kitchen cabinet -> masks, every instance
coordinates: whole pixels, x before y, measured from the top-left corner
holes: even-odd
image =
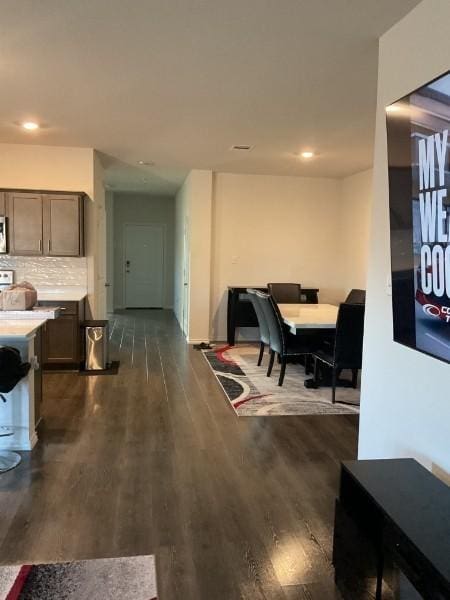
[[[60,307],[61,311],[61,316],[55,319],[48,320],[43,327],[43,338],[42,343],[43,365],[46,370],[61,368],[68,369],[79,369],[81,358],[81,324],[84,319],[84,301],[78,302],[64,302],[56,301],[40,301],[39,306]]]
[[[6,203],[5,192],[0,191],[0,216],[5,216],[6,214]]]
[[[44,245],[44,251],[47,256],[78,256],[82,255],[83,231],[83,198],[77,195],[61,195],[53,194],[44,196],[43,201]]]
[[[7,193],[7,213],[8,221],[9,253],[13,255],[21,255],[25,256],[29,255],[36,256],[43,255],[43,208],[42,197],[40,194],[16,192]]]
[[[35,421],[35,427],[37,427],[41,420],[41,407],[43,395],[42,394],[42,331],[40,328],[36,333],[34,340],[34,354],[38,363],[38,368],[34,370],[34,399]]]
[[[84,256],[84,194],[80,193],[74,194],[59,192],[43,192],[11,191],[5,190],[0,192],[0,215],[2,206],[2,194],[3,194],[8,223],[9,251],[10,255],[27,256]]]

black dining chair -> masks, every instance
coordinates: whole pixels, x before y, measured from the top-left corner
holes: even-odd
[[[350,304],[365,304],[366,298],[366,290],[360,289],[352,289],[349,293],[345,301],[345,303]]]
[[[256,290],[248,287],[247,292],[256,314],[259,328],[260,342],[260,348],[257,366],[260,366],[262,362],[265,346],[269,346],[270,342],[270,336],[269,329],[264,312],[257,294]]]
[[[289,332],[287,327],[284,322],[277,304],[271,295],[257,291],[256,293],[261,303],[269,330],[270,341],[269,345],[270,351],[270,357],[267,375],[270,378],[272,371],[276,353],[280,360],[280,373],[278,383],[279,387],[283,385],[287,362],[292,359],[311,354],[314,348],[309,345],[309,338],[293,335]]]
[[[278,304],[295,304],[301,302],[301,284],[295,283],[267,283],[268,292],[274,299]]]
[[[336,402],[336,385],[339,372],[345,369],[352,369],[352,385],[355,389],[357,385],[358,372],[362,366],[363,335],[364,331],[364,318],[365,306],[362,304],[354,304],[342,303],[339,308],[336,326],[336,331],[333,349],[320,349],[313,353],[314,365],[314,380],[317,381],[318,377],[318,363],[321,362],[332,369],[332,403]]]

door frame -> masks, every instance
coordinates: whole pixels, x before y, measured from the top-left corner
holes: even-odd
[[[126,235],[127,227],[134,226],[145,226],[152,227],[150,226],[160,227],[162,232],[162,241],[163,239],[162,248],[162,286],[163,304],[162,309],[166,308],[166,249],[167,231],[167,227],[166,223],[156,222],[144,222],[139,223],[135,222],[127,222],[122,224],[122,279],[123,283],[122,290],[122,304],[125,309],[127,308],[126,299]]]

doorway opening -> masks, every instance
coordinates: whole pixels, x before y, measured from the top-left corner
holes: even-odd
[[[106,201],[107,215],[107,286],[108,312],[113,314],[116,310],[131,309],[174,309],[174,284],[175,198],[171,196],[160,196],[138,192],[115,191],[107,193]]]

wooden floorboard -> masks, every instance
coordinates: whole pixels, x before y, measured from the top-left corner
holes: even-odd
[[[88,377],[70,373],[44,375],[43,423],[38,445],[16,470],[0,476],[0,564],[155,554],[160,600],[317,600],[338,600],[331,563],[333,512],[341,460],[356,457],[358,417],[347,415],[267,417],[237,417],[225,398],[201,353],[187,346],[171,311],[137,311],[113,315],[110,328],[111,356],[120,361],[119,375]]]

